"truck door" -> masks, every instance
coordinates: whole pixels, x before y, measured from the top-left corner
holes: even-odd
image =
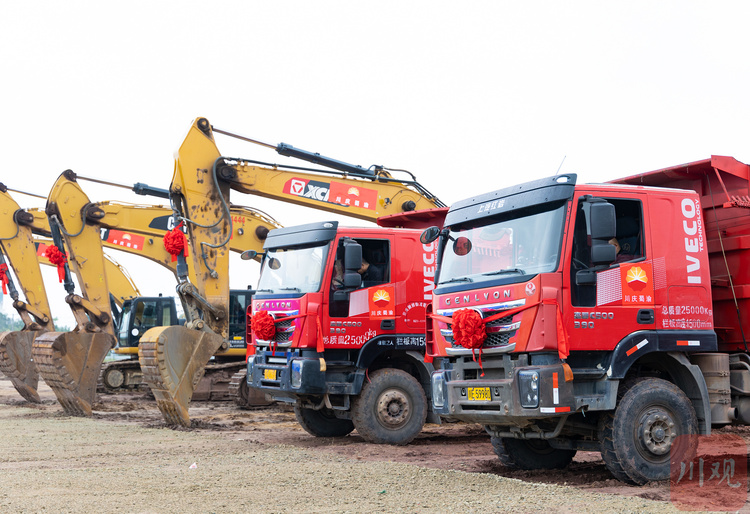
[[[566,275],[571,290],[571,308],[564,316],[572,350],[610,350],[625,336],[635,331],[654,327],[654,277],[652,263],[649,259],[644,229],[644,214],[643,202],[636,198],[611,198],[593,199],[589,196],[579,198],[575,206],[572,241],[568,261],[569,271]],[[597,241],[598,234],[592,234],[592,221],[595,214],[590,207],[597,201],[605,201],[614,207],[615,229],[612,238]],[[615,248],[612,260],[601,261],[601,255],[610,254],[594,247],[609,244]]]
[[[360,347],[382,330],[381,325],[392,323],[395,318],[396,292],[391,281],[391,242],[387,239],[377,239],[357,238],[352,241],[360,245],[362,250],[362,258],[361,267],[355,271],[362,277],[360,287],[348,288],[343,285],[342,275],[348,271],[344,268],[345,256],[344,237],[337,246],[337,252],[329,290],[329,309],[330,321],[323,329],[324,336],[328,336],[328,345],[335,347]]]

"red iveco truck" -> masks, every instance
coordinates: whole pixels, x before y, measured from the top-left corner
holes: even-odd
[[[746,338],[750,335],[750,167],[729,157],[714,158],[595,185],[576,185],[576,175],[560,175],[503,189],[453,204],[441,230],[435,226],[423,232],[422,243],[438,243],[438,267],[426,343],[427,358],[437,367],[432,376],[432,407],[443,418],[484,424],[502,464],[526,469],[566,467],[578,450],[600,451],[607,466],[619,480],[639,484],[669,477],[671,453],[683,451],[684,434],[710,434],[712,428],[750,423],[750,357]]]
[[[382,227],[362,228],[342,228],[335,221],[271,230],[265,241],[260,279],[253,298],[248,330],[252,337],[249,347],[247,380],[249,386],[265,392],[275,400],[293,404],[297,420],[308,433],[323,437],[345,436],[355,429],[366,440],[377,443],[406,444],[419,433],[426,419],[437,423],[440,419],[429,410],[429,388],[432,365],[424,362],[426,309],[432,298],[436,257],[434,244],[419,242],[420,230]]]

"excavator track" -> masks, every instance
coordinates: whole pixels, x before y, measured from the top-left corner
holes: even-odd
[[[102,368],[98,381],[97,388],[97,393],[109,394],[142,390],[147,390],[147,386],[143,381],[139,362],[136,358],[105,363]]]
[[[46,332],[42,330],[32,330],[28,331],[0,332],[0,370],[8,377],[15,388],[23,398],[32,403],[42,403],[37,391],[39,374],[33,362],[32,353],[32,346],[36,337]]]
[[[53,391],[66,414],[76,416],[91,416],[93,404],[96,398],[96,386],[102,364],[114,341],[111,335],[104,333],[88,333],[87,332],[48,332],[41,335],[33,343],[32,354],[40,374],[46,383]]]
[[[249,387],[247,383],[247,368],[243,365],[242,369],[233,375],[229,384],[229,393],[238,407],[244,409],[257,409],[271,405],[276,402],[268,400],[265,393]]]
[[[170,425],[179,425],[189,427],[191,423],[188,410],[193,393],[204,374],[207,363],[224,342],[222,337],[214,333],[191,329],[178,325],[165,327],[158,327],[148,330],[142,337],[139,344],[139,359],[144,380],[150,387],[165,420]]]

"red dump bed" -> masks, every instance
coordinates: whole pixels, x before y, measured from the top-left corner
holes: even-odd
[[[727,351],[745,349],[744,340],[750,339],[750,166],[727,156],[713,156],[708,159],[614,180],[611,183],[674,188],[695,190],[700,196],[708,244],[715,326],[720,342],[720,349]]]

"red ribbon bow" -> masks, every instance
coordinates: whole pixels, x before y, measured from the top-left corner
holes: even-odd
[[[47,247],[44,254],[47,257],[51,264],[55,265],[57,267],[59,282],[62,283],[64,279],[65,275],[65,264],[67,261],[67,255],[63,252],[55,245],[52,245]]]
[[[165,234],[163,238],[164,247],[172,256],[172,262],[177,261],[177,255],[183,254],[186,258],[188,255],[188,248],[185,235],[181,229],[183,222],[181,221],[175,228]]]
[[[3,294],[7,294],[7,286],[9,282],[8,273],[8,265],[4,263],[0,265],[0,282],[2,282],[2,288]]]

